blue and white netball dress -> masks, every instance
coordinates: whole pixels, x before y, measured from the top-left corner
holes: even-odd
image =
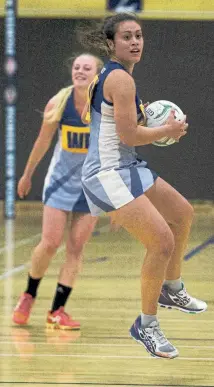
[[[106,100],[103,95],[103,89],[104,81],[111,71],[118,69],[126,70],[122,65],[116,62],[110,61],[102,70],[91,93],[91,99],[90,112],[91,116],[90,131],[90,147],[83,166],[82,175],[83,188],[88,202],[91,213],[95,216],[99,215],[102,211],[109,212],[119,208],[130,202],[145,192],[153,185],[157,175],[147,167],[146,161],[138,161],[135,148],[122,143],[116,131],[116,125],[114,119],[114,108],[113,104]],[[136,106],[138,122],[143,121],[143,107],[138,96],[136,94]],[[125,105],[123,109],[128,109]]]
[[[60,122],[58,133],[58,139],[48,171],[45,180],[43,192],[43,203],[48,206],[62,210],[76,212],[81,212],[86,213],[90,212],[82,187],[81,177],[83,164],[88,151],[90,130],[87,125],[83,124],[79,115],[75,108],[73,96],[74,91],[71,91],[71,94],[68,99]]]

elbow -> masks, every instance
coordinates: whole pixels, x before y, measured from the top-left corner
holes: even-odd
[[[131,133],[124,134],[126,133],[120,133],[119,136],[121,143],[123,143],[123,144],[131,147],[135,146],[135,136],[133,132],[132,131],[132,135],[129,134]]]
[[[119,136],[120,138],[120,142],[121,140],[122,144],[129,146],[135,146],[134,136],[127,136],[121,135],[123,136]]]
[[[120,139],[123,144],[131,147],[135,146],[135,141],[134,143],[133,138],[128,137],[126,138],[122,137],[122,139],[120,136]]]
[[[117,127],[117,133],[122,144],[132,147],[135,146],[136,140],[136,127],[133,125],[128,125],[124,123],[119,127]]]

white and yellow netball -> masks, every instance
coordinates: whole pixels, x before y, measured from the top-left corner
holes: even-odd
[[[184,119],[184,114],[180,108],[175,104],[169,101],[164,100],[160,100],[152,103],[147,106],[145,110],[147,122],[146,121],[146,126],[149,127],[156,127],[164,125],[172,109],[176,112],[175,113],[174,115],[176,120],[180,121]],[[163,138],[157,141],[153,142],[154,145],[163,147],[171,145],[175,143],[175,139],[167,137],[163,137]]]

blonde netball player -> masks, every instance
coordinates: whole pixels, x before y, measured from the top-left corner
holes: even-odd
[[[20,297],[13,314],[13,321],[18,324],[27,324],[37,293],[38,287],[50,262],[62,241],[68,218],[68,213],[73,212],[72,220],[68,227],[66,246],[66,257],[65,262],[61,268],[52,307],[47,317],[47,326],[62,329],[79,329],[81,325],[64,311],[65,304],[72,290],[80,267],[83,248],[94,228],[96,221],[90,214],[87,202],[82,189],[81,178],[82,167],[88,149],[89,139],[89,128],[81,121],[81,116],[86,100],[88,86],[103,64],[100,59],[89,54],[82,54],[73,61],[71,72],[73,85],[62,90],[49,101],[45,109],[43,123],[38,137],[28,160],[23,174],[18,185],[18,194],[22,198],[28,194],[31,188],[31,182],[33,174],[37,166],[49,148],[54,135],[58,128],[59,137],[45,181],[43,195],[44,204],[42,237],[40,242],[33,251],[27,286],[24,293]]]
[[[90,107],[91,121],[90,125],[91,133],[89,150],[83,168],[83,187],[92,215],[97,216],[103,211],[108,212],[112,221],[124,227],[128,232],[145,245],[147,251],[142,268],[141,278],[142,312],[130,329],[130,333],[133,338],[145,347],[150,354],[156,357],[171,358],[178,356],[178,351],[167,339],[160,328],[157,318],[157,311],[158,301],[162,306],[179,309],[186,312],[197,313],[204,311],[207,306],[205,302],[192,298],[187,292],[181,280],[181,262],[187,242],[193,217],[193,210],[190,204],[173,188],[149,169],[145,161],[139,162],[136,158],[134,147],[140,145],[148,144],[167,136],[179,140],[185,135],[188,126],[185,119],[182,123],[175,121],[173,112],[163,127],[148,128],[141,123],[144,119],[143,108],[136,93],[136,89],[132,74],[134,65],[140,61],[144,43],[141,27],[137,18],[132,14],[121,13],[105,19],[101,32],[85,34],[85,41],[89,47],[94,46],[106,49],[110,59],[90,88]]]

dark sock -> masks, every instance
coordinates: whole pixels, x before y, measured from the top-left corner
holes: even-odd
[[[37,289],[39,285],[42,278],[36,279],[37,278],[32,278],[29,274],[28,276],[28,280],[27,289],[25,290],[25,294],[26,293],[30,294],[33,298],[35,298],[37,294]]]
[[[53,312],[57,310],[62,306],[64,307],[65,304],[72,290],[72,288],[70,287],[68,287],[59,283],[58,282],[55,295],[52,306],[51,312]]]

